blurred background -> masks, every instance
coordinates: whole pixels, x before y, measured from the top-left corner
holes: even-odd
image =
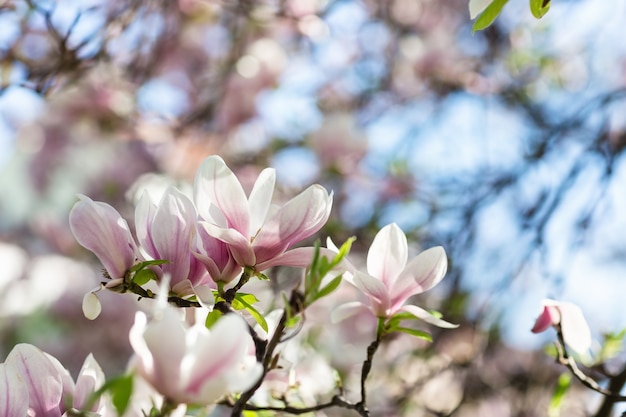
[[[102,315],[94,324],[83,318],[80,305],[82,296],[99,282],[101,265],[75,242],[68,228],[68,213],[80,193],[113,205],[131,222],[134,210],[132,191],[146,182],[188,184],[205,156],[219,153],[246,184],[268,165],[277,169],[279,194],[290,196],[312,183],[320,183],[335,194],[331,219],[318,237],[332,236],[336,243],[357,235],[352,257],[363,256],[378,229],[396,221],[408,235],[412,252],[443,244],[451,261],[447,277],[436,289],[416,300],[420,305],[442,311],[449,320],[462,324],[459,330],[436,332],[433,344],[410,345],[411,340],[392,341],[386,354],[396,375],[412,370],[381,402],[385,415],[544,416],[561,369],[542,349],[555,335],[529,333],[544,297],[566,300],[580,304],[596,338],[595,357],[612,357],[607,365],[589,369],[598,379],[624,365],[619,349],[626,320],[622,298],[626,291],[626,166],[623,151],[626,145],[626,1],[556,0],[543,20],[534,20],[525,1],[511,1],[490,29],[472,34],[466,0],[108,0],[0,0],[0,358],[17,342],[30,342],[56,356],[75,373],[87,353],[93,351],[109,376],[124,370],[130,354],[127,336],[136,307],[134,298],[105,293]],[[595,409],[600,399],[575,384],[566,398],[564,415],[575,416]],[[600,349],[610,336],[612,352]],[[394,357],[395,342],[406,347]]]

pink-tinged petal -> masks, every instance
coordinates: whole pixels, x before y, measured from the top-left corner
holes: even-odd
[[[62,398],[60,402],[61,412],[65,411],[66,407],[71,405],[71,401],[74,394],[75,388],[75,384],[73,379],[69,372],[56,358],[49,354],[43,352],[43,353],[54,367],[61,380],[62,390]]]
[[[138,242],[142,247],[151,257],[156,258],[157,256],[157,250],[152,239],[151,230],[153,221],[157,208],[157,207],[151,200],[147,192],[144,192],[141,196],[135,208],[135,228]]]
[[[190,270],[191,250],[191,244],[195,231],[196,212],[192,202],[177,189],[171,187],[166,190],[157,208],[151,227],[151,235],[158,254],[153,254],[160,259],[167,259],[168,263],[161,265],[163,272],[171,274],[172,285],[188,278]]]
[[[261,228],[267,217],[274,191],[276,175],[274,168],[265,168],[260,174],[256,181],[248,199],[249,203],[250,217],[250,235],[252,236],[256,235]]]
[[[242,266],[252,266],[257,263],[255,254],[247,238],[242,235],[237,231],[233,229],[224,229],[206,222],[200,221],[199,225],[204,228],[209,235],[227,244],[233,257],[237,263]]]
[[[184,390],[191,395],[194,400],[203,404],[208,404],[212,403],[225,394],[229,392],[230,387],[224,385],[224,380],[227,374],[232,371],[233,367],[242,361],[247,350],[250,337],[245,321],[240,317],[234,314],[229,314],[220,319],[212,329],[210,333],[204,329],[196,329],[202,332],[196,339],[181,366],[183,375],[185,376]],[[249,381],[251,385],[257,381]]]
[[[56,368],[44,353],[32,345],[26,344],[18,344],[12,350],[7,357],[5,364],[7,372],[17,372],[28,388],[29,406],[34,412],[37,417],[61,417],[61,412],[59,407],[62,398],[63,390],[62,379]]]
[[[332,204],[332,195],[319,185],[313,185],[289,201],[276,212],[263,226],[260,232],[254,239],[252,243],[258,264],[267,261],[274,257],[279,255],[294,244],[310,236],[316,232],[325,224],[329,217]]]
[[[131,345],[141,360],[143,375],[160,394],[174,398],[179,391],[180,365],[185,353],[185,331],[181,319],[175,310],[167,306],[159,312],[157,319],[145,324],[145,319],[138,314],[130,336]],[[133,331],[136,325],[138,330]]]
[[[417,306],[413,305],[404,305],[399,311],[404,311],[409,313],[428,323],[436,326],[442,328],[456,328],[460,325],[450,323],[433,315],[427,311]]]
[[[409,262],[398,278],[398,281],[412,279],[418,284],[417,293],[422,293],[432,288],[442,280],[447,270],[447,257],[444,249],[440,246],[425,250]]]
[[[285,252],[265,262],[256,265],[255,269],[260,272],[275,266],[287,266],[304,268],[310,265],[313,259],[315,248],[313,247],[300,247]],[[335,253],[326,248],[320,248],[320,256],[324,256],[331,260],[335,255]]]
[[[561,330],[566,344],[577,353],[580,355],[584,355],[588,354],[592,344],[591,332],[580,307],[572,303],[566,302],[561,302],[558,307],[561,313]]]
[[[555,325],[559,323],[561,319],[561,315],[557,307],[544,305],[542,312],[538,318],[537,318],[533,327],[531,330],[534,333],[538,333],[542,332]]]
[[[91,395],[105,383],[105,376],[99,364],[95,359],[92,354],[89,354],[83,363],[82,367],[76,380],[76,384],[73,399],[73,407],[79,410],[84,410],[87,405]],[[85,411],[97,411],[99,406],[100,401],[96,401],[91,409]]]
[[[81,200],[75,204],[70,212],[69,219],[70,228],[77,241],[96,255],[112,278],[121,278],[134,263],[136,255],[136,247],[127,223],[113,207],[105,203],[95,202],[86,196],[80,196]]]
[[[390,302],[388,291],[385,285],[376,278],[356,270],[354,277],[354,283],[358,289],[360,289],[370,300],[373,312],[379,317],[385,317],[389,314]]]
[[[340,305],[331,312],[331,319],[332,323],[338,323],[344,320],[354,316],[360,314],[365,310],[370,311],[368,307],[362,303],[358,301],[354,301]]]
[[[9,368],[4,364],[0,364],[0,415],[7,417],[26,417],[29,403],[28,390],[23,380],[14,369]]]
[[[194,186],[194,199],[200,215],[206,220],[210,220],[213,216],[209,213],[212,204],[218,207],[227,220],[229,228],[233,228],[243,235],[250,236],[249,222],[250,218],[248,200],[238,179],[219,156],[214,155],[206,158],[197,171]]]
[[[213,292],[213,288],[207,285],[199,285],[193,287],[193,291],[201,305],[206,308],[212,308],[215,303],[215,298]]]
[[[369,274],[380,279],[388,288],[391,288],[396,279],[406,266],[408,254],[408,248],[406,235],[394,222],[382,228],[375,237],[369,249],[367,259],[367,270]]]

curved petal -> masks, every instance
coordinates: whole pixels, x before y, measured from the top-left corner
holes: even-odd
[[[83,410],[87,405],[91,395],[105,383],[105,376],[99,364],[95,359],[92,354],[89,354],[85,360],[77,378],[73,398],[73,407],[79,410]],[[96,401],[91,409],[86,411],[97,411],[99,405],[99,401]]]
[[[331,311],[331,323],[338,323],[344,320],[356,315],[360,313],[364,310],[370,311],[368,307],[362,303],[358,301],[350,302],[341,305]]]
[[[287,266],[304,268],[310,265],[313,259],[315,248],[313,247],[301,247],[299,248],[291,249],[265,262],[256,265],[255,269],[260,272],[275,266]],[[320,256],[324,256],[331,260],[336,254],[327,248],[319,248],[320,252]]]
[[[161,265],[163,272],[171,274],[172,286],[181,281],[189,278],[191,255],[191,244],[195,231],[196,212],[192,202],[182,193],[174,187],[169,187],[164,193],[155,213],[150,232],[157,252],[158,259],[167,259],[168,263]]]
[[[404,305],[399,311],[404,311],[409,313],[428,323],[436,326],[442,328],[456,328],[460,325],[450,323],[446,321],[436,317],[427,311],[417,306],[413,305]]]
[[[283,252],[294,244],[310,236],[316,232],[325,224],[329,217],[332,204],[332,194],[328,194],[326,190],[320,185],[313,185],[289,201],[283,206],[264,224],[259,233],[254,239],[252,243],[258,264],[267,261]]]
[[[385,317],[388,315],[388,311],[390,307],[390,301],[387,288],[383,283],[376,278],[356,270],[354,277],[354,285],[358,288],[369,298],[371,303],[373,312],[379,317]]]
[[[382,228],[375,237],[369,249],[367,257],[367,270],[369,274],[380,279],[388,288],[391,288],[396,279],[406,266],[408,254],[408,248],[406,235],[394,222]]]
[[[256,181],[248,199],[249,203],[250,217],[250,235],[252,236],[256,235],[261,228],[266,219],[270,206],[274,191],[276,175],[274,168],[265,168],[260,174]]]
[[[175,310],[167,305],[159,313],[159,317],[146,324],[138,313],[135,324],[131,330],[131,345],[140,359],[143,366],[144,376],[153,386],[156,390],[167,397],[176,398],[180,392],[180,364],[185,354],[185,331],[181,319]],[[137,329],[133,331],[136,325]]]
[[[0,363],[0,415],[8,417],[26,417],[29,404],[28,390],[23,380],[19,375],[4,364]]]
[[[254,266],[256,263],[256,257],[252,247],[247,238],[242,235],[236,229],[224,229],[200,220],[199,225],[202,226],[209,235],[227,244],[233,257],[238,264],[242,266]]]
[[[194,184],[194,199],[199,212],[205,220],[209,220],[213,217],[210,212],[211,204],[217,206],[228,222],[228,227],[236,230],[244,236],[250,236],[250,217],[248,200],[242,187],[236,176],[227,166],[221,157],[213,155],[206,158],[197,171]]]
[[[147,192],[144,191],[136,205],[134,214],[135,220],[135,229],[138,242],[147,253],[154,258],[158,258],[158,253],[151,236],[151,227],[157,207],[151,200]]]
[[[441,281],[447,271],[447,257],[445,251],[440,245],[421,252],[418,256],[411,260],[399,276],[398,281],[413,279],[417,283],[418,287],[415,293],[421,293],[426,291],[433,287]]]
[[[136,247],[127,223],[113,207],[105,203],[96,202],[85,196],[79,196],[81,200],[72,207],[69,216],[69,222],[71,231],[79,244],[93,252],[101,262],[112,278],[121,278],[135,262]]]
[[[60,405],[63,393],[63,388],[62,379],[54,365],[42,351],[31,345],[27,344],[18,344],[11,351],[7,357],[5,364],[7,372],[13,372],[19,375],[25,383],[28,390],[29,406],[34,412],[37,417],[61,417]]]
[[[246,352],[250,336],[245,321],[240,317],[234,314],[228,314],[219,320],[212,329],[210,333],[204,329],[198,329],[201,333],[193,344],[181,365],[184,389],[186,393],[191,395],[193,402],[208,404],[213,402],[223,395],[229,392],[230,387],[224,385],[224,379],[234,366],[242,361]],[[257,381],[249,381],[250,386]]]
[[[97,288],[89,292],[83,297],[82,306],[83,313],[85,317],[89,320],[95,320],[100,314],[102,309],[100,301],[95,293],[101,289],[101,287],[97,287]]]
[[[561,329],[565,343],[580,355],[584,355],[588,353],[592,343],[591,332],[580,307],[572,303],[566,302],[561,302],[558,307],[561,313]]]

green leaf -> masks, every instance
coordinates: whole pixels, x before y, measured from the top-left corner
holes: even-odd
[[[530,6],[531,12],[535,18],[540,19],[549,11],[550,7],[550,0],[530,0]]]
[[[245,308],[252,316],[257,322],[265,332],[268,332],[268,325],[265,319],[262,314],[251,305],[246,303],[244,300],[240,300],[242,304],[244,304]]]
[[[136,264],[131,267],[130,270],[131,272],[135,272],[143,269],[147,267],[147,266],[164,264],[170,262],[167,260],[147,260],[149,261],[144,261]]]
[[[205,326],[210,329],[217,321],[222,315],[222,314],[219,310],[215,309],[208,314],[206,319],[205,322]]]
[[[474,32],[485,29],[490,26],[501,12],[504,6],[509,0],[494,0],[479,16],[474,23],[472,30]]]
[[[315,300],[326,296],[333,292],[340,284],[342,280],[342,275],[339,275],[332,280],[315,295]]]
[[[137,271],[133,277],[132,281],[136,284],[140,286],[141,286],[147,283],[151,280],[156,280],[157,278],[156,274],[152,271],[148,269],[142,269],[138,271]]]
[[[427,332],[415,329],[403,327],[396,327],[393,331],[401,332],[414,336],[432,343],[432,336],[428,333]]]
[[[559,378],[549,405],[548,412],[548,417],[560,417],[560,410],[563,403],[564,398],[571,384],[571,375],[568,373],[562,373]]]
[[[89,399],[85,408],[90,408],[104,392],[108,391],[110,395],[112,403],[120,416],[124,414],[129,404],[133,389],[133,376],[129,374],[130,375],[124,375],[113,378],[108,381],[99,389],[92,394]]]

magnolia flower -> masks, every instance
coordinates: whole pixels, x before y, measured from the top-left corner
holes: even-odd
[[[189,284],[193,287],[204,283],[208,276],[205,268],[192,253],[192,246],[196,238],[196,210],[191,200],[181,192],[173,187],[168,187],[164,193],[158,205],[152,203],[147,193],[143,194],[137,205],[135,212],[135,220],[137,237],[142,250],[153,259],[167,260],[168,262],[154,268],[161,277],[163,273],[170,274],[172,290],[180,295],[187,295]]]
[[[69,215],[70,228],[78,243],[95,254],[103,265],[111,278],[116,279],[124,278],[126,271],[135,264],[137,248],[127,223],[121,216],[118,211],[108,204],[101,202],[96,202],[81,194],[80,199],[72,208]]]
[[[440,247],[431,248],[421,253],[407,263],[408,255],[408,248],[406,236],[396,224],[392,223],[382,228],[375,237],[369,249],[367,257],[367,273],[356,270],[348,271],[347,278],[368,297],[370,310],[379,318],[388,318],[401,311],[407,312],[429,323],[446,328],[452,328],[457,326],[435,317],[425,310],[414,305],[405,305],[406,301],[411,297],[429,290],[442,280],[447,270],[447,259],[444,249]],[[365,305],[360,302],[351,302],[343,305],[332,314],[335,322],[355,313]]]
[[[592,343],[591,332],[580,307],[572,303],[566,302],[562,302],[548,299],[542,301],[543,307],[542,312],[536,320],[531,332],[536,333],[540,333],[551,327],[559,328],[562,333],[564,342],[579,355],[584,355],[588,353]]]
[[[212,404],[227,393],[241,392],[251,387],[261,375],[262,367],[256,360],[252,340],[244,320],[235,314],[228,314],[222,318],[209,330],[202,323],[189,327],[184,324],[178,311],[168,305],[163,305],[155,313],[154,319],[148,322],[145,313],[137,312],[135,323],[130,332],[130,341],[136,355],[135,367],[138,373],[166,398],[176,403]]]
[[[326,222],[329,216],[332,203],[332,195],[319,185],[313,185],[286,203],[271,215],[270,208],[275,182],[275,171],[270,168],[263,170],[257,179],[249,196],[247,197],[238,179],[219,156],[210,156],[203,162],[196,176],[194,186],[194,199],[201,218],[200,224],[210,235],[226,243],[235,260],[239,265],[254,267],[258,272],[277,265],[306,266],[312,260],[313,248],[299,248],[288,251],[293,245],[317,232]]]
[[[33,415],[39,417],[57,417],[66,416],[69,409],[87,412],[105,412],[101,406],[96,401],[90,409],[85,409],[89,397],[104,384],[104,375],[99,365],[91,355],[86,359],[75,384],[66,368],[59,363],[57,359],[28,344],[18,344],[12,349],[4,363],[0,365],[0,415],[8,417],[21,417]]]

